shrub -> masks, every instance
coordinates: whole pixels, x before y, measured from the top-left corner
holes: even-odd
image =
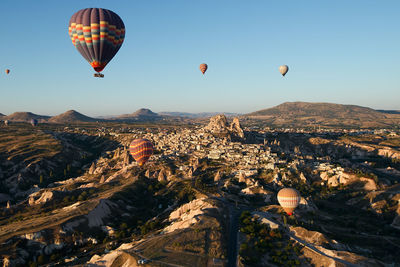
[[[44,264],[45,260],[44,255],[40,255],[37,259],[37,263],[40,265]]]

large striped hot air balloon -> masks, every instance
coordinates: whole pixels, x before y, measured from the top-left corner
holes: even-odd
[[[204,63],[201,63],[199,68],[203,75],[204,75],[208,68],[208,65]]]
[[[83,57],[87,60],[97,73],[96,77],[103,77],[100,73],[116,54],[120,48],[124,40],[125,34],[125,27],[121,18],[115,13],[107,9],[95,8],[87,8],[76,12],[71,18],[69,24],[69,35],[74,45]]]
[[[301,198],[300,194],[296,189],[290,188],[282,188],[278,193],[277,198],[279,203],[284,210],[288,215],[292,215],[294,211],[300,202]]]
[[[141,166],[148,161],[148,160],[153,153],[154,149],[153,145],[149,140],[145,139],[137,139],[133,141],[132,142],[129,149],[130,153],[135,160]]]
[[[285,76],[289,69],[290,68],[286,65],[281,65],[279,68],[279,72],[283,75],[281,76]]]
[[[37,126],[38,122],[36,119],[31,119],[30,123],[31,123],[32,126]]]
[[[8,70],[7,68],[5,71],[6,74],[9,74],[10,72],[9,68]]]

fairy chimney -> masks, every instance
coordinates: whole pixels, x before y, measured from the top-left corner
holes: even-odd
[[[93,162],[90,167],[89,170],[89,174],[94,174],[96,167],[96,166],[95,162]]]
[[[245,179],[246,177],[244,173],[244,172],[241,171],[239,174],[239,182],[244,182],[247,180]]]
[[[151,176],[150,171],[148,168],[145,173],[145,177],[150,178]]]
[[[214,182],[217,182],[221,180],[221,175],[219,170],[214,177]]]
[[[165,181],[166,180],[166,176],[165,175],[164,170],[161,170],[159,173],[158,177],[158,181],[161,182]]]

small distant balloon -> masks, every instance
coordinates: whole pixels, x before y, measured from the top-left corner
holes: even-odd
[[[200,64],[200,68],[199,66],[201,73],[202,71],[203,76],[204,75],[208,68],[208,65],[204,63]]]
[[[277,198],[279,203],[284,210],[288,215],[292,215],[294,211],[300,202],[301,198],[300,194],[296,189],[290,188],[282,188],[278,193]]]
[[[132,142],[129,149],[130,153],[135,160],[141,166],[147,162],[150,157],[153,153],[154,149],[153,145],[150,140],[144,139],[137,139],[133,141]]]
[[[36,119],[31,119],[30,123],[31,123],[32,126],[37,126],[38,122]]]
[[[8,126],[9,125],[9,121],[7,120],[5,120],[4,123],[5,126]]]
[[[6,69],[5,72],[7,75],[11,72],[10,71],[9,69]]]
[[[279,70],[283,77],[284,76],[287,74],[287,73],[289,69],[290,68],[286,65],[283,65],[279,67]]]

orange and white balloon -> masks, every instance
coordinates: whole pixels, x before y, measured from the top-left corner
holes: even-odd
[[[282,188],[278,193],[277,198],[279,203],[284,210],[288,215],[292,215],[294,211],[300,202],[301,198],[300,194],[296,189],[290,188]]]

